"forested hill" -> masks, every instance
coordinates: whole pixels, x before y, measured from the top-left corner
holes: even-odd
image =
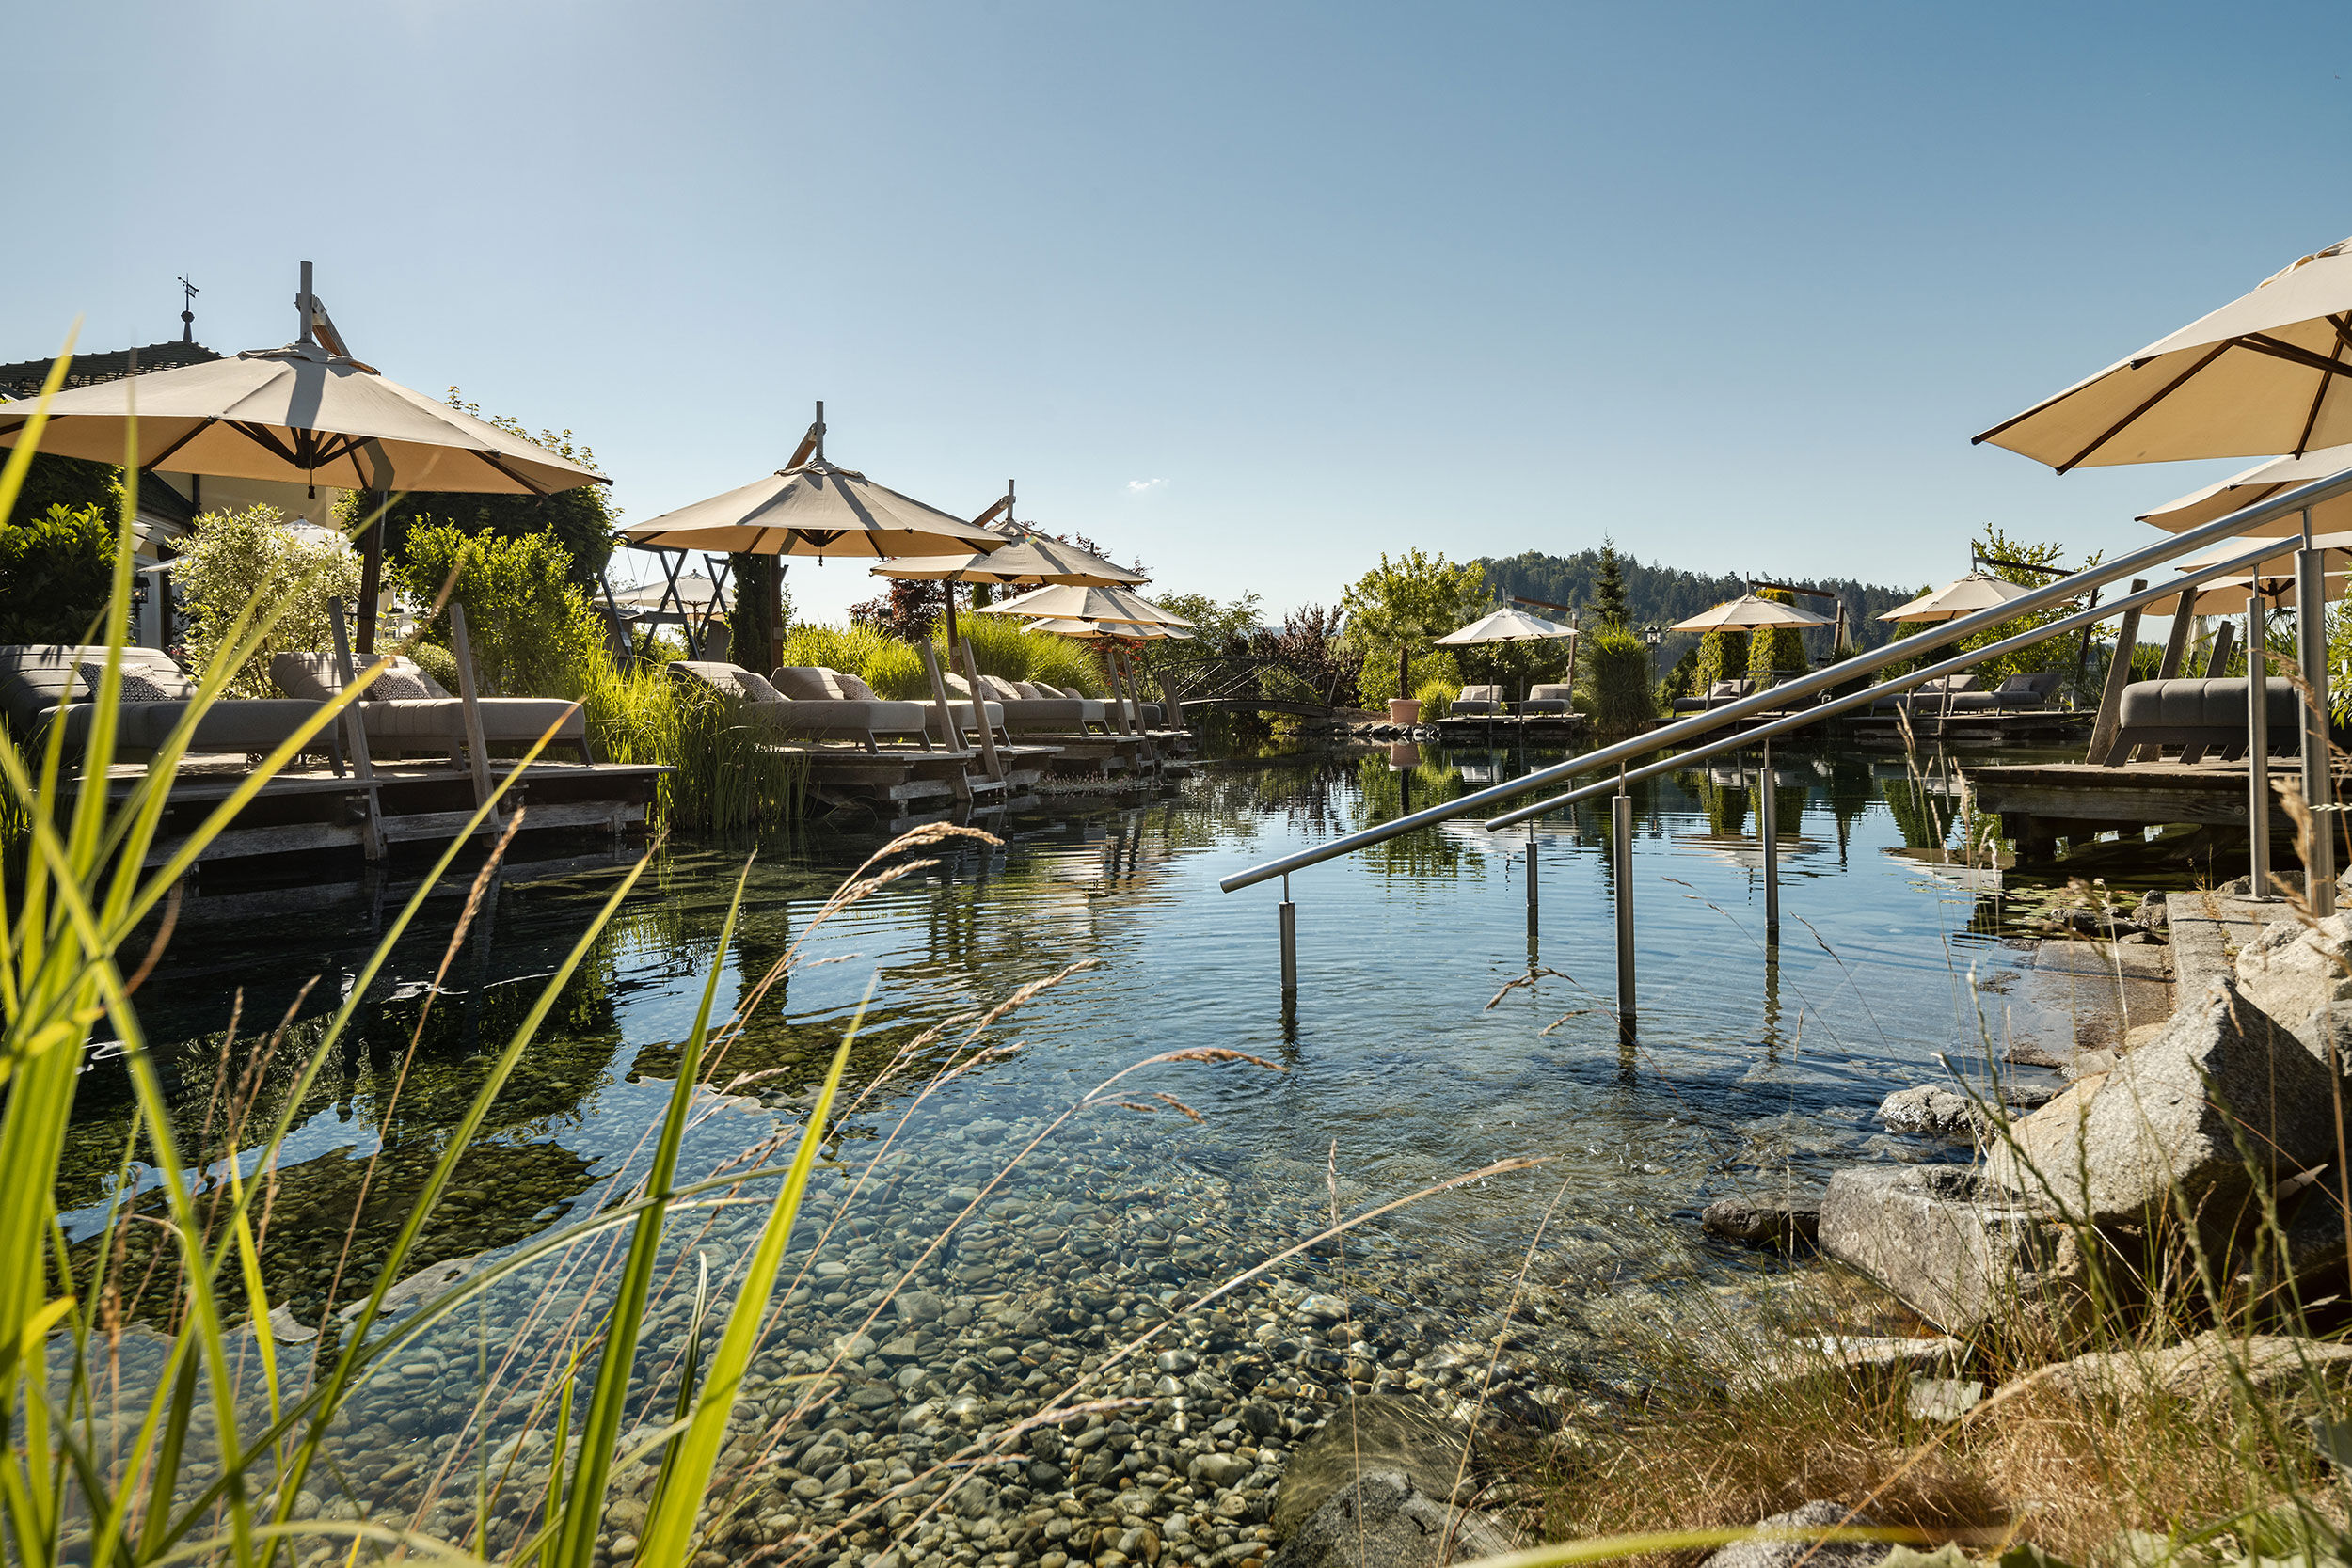
[[[1707,576],[1669,566],[1648,564],[1621,554],[1620,561],[1635,626],[1670,626],[1746,591],[1742,578]],[[1483,558],[1480,562],[1498,596],[1518,595],[1583,610],[1591,606],[1600,558],[1597,548],[1565,557],[1531,551],[1507,559]],[[1876,616],[1916,594],[1918,587],[1892,588],[1853,581],[1782,576],[1772,579],[1836,594],[1846,604],[1849,625],[1863,648],[1884,643],[1895,628]],[[1798,600],[1799,607],[1827,615],[1831,610],[1820,600]]]

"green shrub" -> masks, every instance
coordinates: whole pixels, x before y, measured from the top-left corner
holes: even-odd
[[[421,670],[445,690],[455,693],[461,689],[454,654],[446,648],[430,642],[418,641],[407,650],[408,655]]]
[[[430,606],[454,572],[452,601],[464,607],[479,694],[579,697],[580,673],[597,661],[609,663],[603,623],[581,589],[568,579],[572,565],[567,550],[551,533],[507,537],[490,533],[469,535],[443,523],[412,531],[405,557],[394,569],[395,578],[414,601]],[[432,641],[453,647],[450,618],[445,609],[425,629]]]
[[[1758,627],[1749,639],[1746,676],[1757,683],[1759,689],[1805,672],[1810,668],[1800,627],[1788,626]],[[1764,589],[1756,596],[1769,601],[1793,607],[1793,597],[1781,590]]]
[[[911,644],[888,639],[869,656],[861,677],[881,697],[887,700],[929,700],[933,696],[918,653]]]
[[[0,644],[84,643],[106,605],[110,592],[116,532],[105,512],[94,504],[72,508],[53,502],[42,514],[0,527]]]
[[[280,617],[230,682],[230,690],[247,698],[278,695],[268,671],[270,657],[279,651],[323,653],[333,651],[330,610],[357,598],[360,561],[347,539],[330,531],[290,529],[275,508],[258,506],[239,511],[202,514],[195,521],[194,531],[174,570],[180,605],[190,625],[183,641],[191,665],[210,665],[248,606],[266,605]]]
[[[1422,704],[1421,716],[1423,722],[1444,718],[1449,715],[1452,704],[1460,697],[1460,688],[1456,684],[1439,679],[1423,681],[1416,689],[1415,696]]]
[[[1576,706],[1588,715],[1597,733],[1616,737],[1635,734],[1656,715],[1651,653],[1640,635],[1622,626],[1611,626],[1585,635],[1579,651],[1580,672]]]
[[[1690,694],[1703,696],[1707,690],[1721,680],[1744,678],[1749,661],[1748,634],[1740,628],[1723,627],[1708,631],[1701,639]]]

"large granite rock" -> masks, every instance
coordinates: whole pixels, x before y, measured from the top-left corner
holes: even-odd
[[[2288,1399],[2304,1390],[2314,1396],[2339,1396],[2352,1379],[2352,1347],[2293,1336],[2232,1336],[2211,1329],[2185,1341],[2156,1348],[2093,1353],[2044,1369],[2031,1376],[2076,1397],[2131,1401],[2159,1396],[2184,1401],[2208,1411],[2229,1402],[2234,1390],[2242,1386],[2265,1400]]]
[[[1787,1248],[1814,1242],[1818,1236],[1820,1214],[1818,1206],[1791,1203],[1784,1199],[1726,1197],[1710,1202],[1701,1213],[1701,1226],[1708,1233],[1753,1246]]]
[[[1822,1252],[1870,1275],[1946,1333],[1971,1339],[1997,1326],[2017,1327],[2030,1318],[2046,1323],[2077,1321],[2090,1307],[2075,1234],[2043,1209],[1986,1186],[1972,1170],[1956,1166],[1849,1168],[1834,1175],[1822,1200],[1820,1237]]]
[[[1266,1568],[1438,1568],[1438,1563],[1463,1563],[1517,1550],[1518,1543],[1496,1519],[1478,1512],[1454,1508],[1419,1489],[1408,1476],[1396,1469],[1367,1469],[1329,1496],[1275,1552]]]
[[[2334,1122],[2329,1078],[2315,1056],[2228,978],[2177,1009],[2162,1034],[2120,1056],[2111,1072],[2083,1078],[2041,1110],[2011,1122],[1986,1162],[1986,1184],[2014,1200],[2048,1207],[2096,1225],[2139,1225],[2178,1213],[2182,1203],[2208,1227],[2230,1228],[2253,1187],[2248,1162],[2280,1176],[2333,1157]],[[2267,972],[2277,980],[2291,973],[2283,962]]]
[[[2241,995],[2291,1032],[2318,1057],[2325,1060],[2328,1043],[2322,1030],[2327,1017],[2339,1010],[2352,1022],[2352,916],[2339,914],[2308,926],[2293,918],[2268,923],[2236,956],[2234,974]]]
[[[1793,1568],[1802,1561],[1809,1568],[1871,1568],[1887,1555],[1888,1544],[1882,1541],[1843,1541],[1820,1543],[1819,1533],[1838,1528],[1872,1528],[1874,1520],[1832,1501],[1813,1501],[1788,1512],[1761,1520],[1756,1528],[1802,1534],[1802,1539],[1743,1541],[1724,1546],[1706,1559],[1701,1568]]]

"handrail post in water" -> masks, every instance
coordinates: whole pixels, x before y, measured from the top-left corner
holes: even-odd
[[[1621,1039],[1630,1039],[1635,1033],[1637,1013],[1635,936],[1631,863],[1633,847],[1633,814],[1631,799],[1622,779],[1613,801],[1613,813],[1618,995],[1618,1025]]]
[[[2301,768],[2302,795],[2312,816],[2305,869],[2305,896],[2313,916],[2325,918],[2335,911],[2334,834],[2336,831],[2329,743],[2329,698],[2326,625],[2326,551],[2312,547],[2311,514],[2307,508],[2302,515],[2304,547],[2296,553],[2297,629],[2300,661],[2308,691],[2302,694]]]
[[[1766,740],[1763,747],[1759,788],[1760,832],[1763,860],[1765,908],[1765,927],[1769,938],[1776,938],[1779,930],[1779,892],[1777,868],[1776,779],[1772,759],[1771,742]]]
[[[2249,674],[2248,753],[2249,765],[2249,884],[2252,896],[2260,900],[2270,896],[2270,790],[2268,769],[2267,700],[2268,657],[2266,613],[2258,567],[2249,592],[2247,645]]]
[[[1295,998],[1298,986],[1295,906],[1291,898],[1287,876],[1283,879],[1283,897],[1279,906],[1279,917],[1281,985],[1286,1001]]]

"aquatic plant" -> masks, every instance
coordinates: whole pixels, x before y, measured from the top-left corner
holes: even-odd
[[[705,684],[674,678],[661,664],[617,666],[599,649],[582,655],[567,673],[564,694],[581,703],[594,752],[607,762],[667,765],[674,770],[658,781],[650,819],[655,826],[698,832],[777,827],[803,815],[808,765],[803,756],[774,746],[763,731],[739,721],[727,699]]]
[[[1440,679],[1432,679],[1421,683],[1413,696],[1422,703],[1421,716],[1424,722],[1448,717],[1454,703],[1460,699],[1461,689],[1457,684]]]

